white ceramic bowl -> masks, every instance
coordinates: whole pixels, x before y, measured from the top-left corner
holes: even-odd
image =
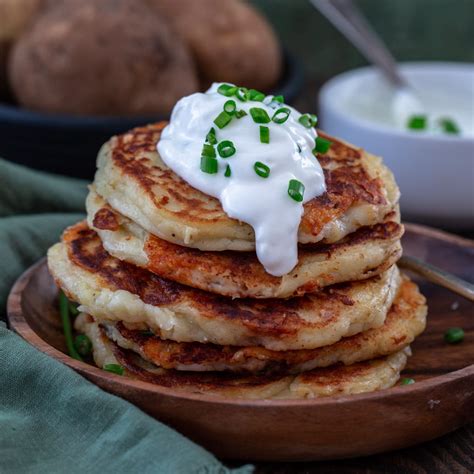
[[[403,218],[458,229],[474,229],[474,136],[429,135],[425,133],[400,130],[382,120],[364,119],[364,113],[352,109],[347,99],[352,94],[371,94],[375,89],[375,84],[383,80],[373,66],[341,74],[327,82],[320,91],[319,102],[320,127],[327,132],[364,148],[370,152],[383,157],[385,162],[394,173],[402,193],[401,204]],[[432,88],[439,93],[437,97],[443,100],[443,91],[455,87],[470,104],[474,121],[474,65],[458,63],[422,62],[401,64],[400,70],[414,88],[423,93],[424,88]],[[378,98],[374,107],[390,107]]]

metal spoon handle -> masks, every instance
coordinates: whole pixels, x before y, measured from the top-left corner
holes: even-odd
[[[386,76],[387,80],[397,87],[409,87],[398,71],[396,62],[391,54],[383,42],[375,31],[371,27],[356,5],[350,0],[309,0],[343,35],[347,37],[352,44],[371,62],[378,66],[382,73]]]
[[[415,273],[434,283],[444,287],[466,298],[471,301],[474,301],[474,285],[449,273],[444,271],[439,268],[424,262],[416,258],[407,256],[403,256],[398,262],[398,265]]]

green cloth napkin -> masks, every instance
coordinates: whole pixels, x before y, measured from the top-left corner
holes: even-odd
[[[244,474],[254,471],[250,465],[234,470],[227,469],[209,453],[173,430],[150,417],[131,404],[98,388],[67,367],[33,348],[0,322],[0,472],[4,474],[15,473],[81,474],[90,473],[169,473],[224,474],[232,472]],[[44,255],[48,247],[58,240],[63,229],[84,216],[84,201],[87,191],[86,182],[37,172],[0,160],[0,319],[5,320],[7,295],[14,281],[26,268]]]

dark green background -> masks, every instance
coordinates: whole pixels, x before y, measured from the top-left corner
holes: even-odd
[[[376,31],[380,34],[398,60],[402,61],[425,60],[441,60],[474,62],[474,0],[360,0],[356,2],[366,15]],[[283,45],[301,59],[310,77],[319,81],[342,71],[367,64],[366,60],[361,56],[307,0],[252,0],[252,4],[265,13],[274,27]]]

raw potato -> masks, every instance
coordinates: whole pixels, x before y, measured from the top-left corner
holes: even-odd
[[[200,76],[205,86],[213,82],[230,82],[243,86],[266,90],[275,85],[281,74],[281,55],[278,41],[266,20],[249,5],[238,0],[148,0],[157,11],[166,18],[179,34],[188,44],[191,49],[198,67]]]
[[[0,42],[5,41],[12,41],[17,39],[20,34],[37,12],[41,6],[42,0],[0,0]]]
[[[20,105],[41,111],[79,115],[148,115],[169,113],[178,99],[198,90],[198,82],[192,60],[186,47],[164,22],[154,14],[146,3],[129,0],[78,0],[62,2],[52,7],[39,17],[30,30],[23,35],[15,45],[10,58],[10,82]]]

